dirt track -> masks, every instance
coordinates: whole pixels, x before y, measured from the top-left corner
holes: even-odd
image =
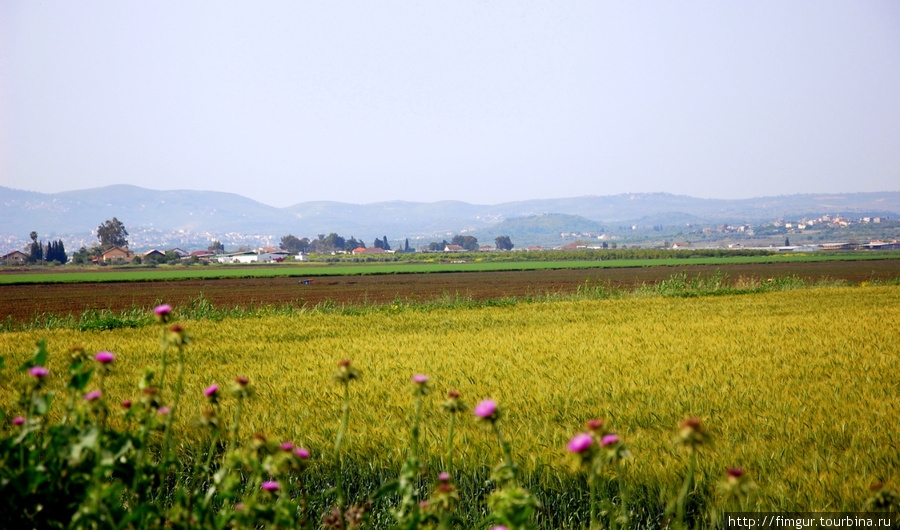
[[[712,266],[683,265],[631,268],[465,273],[443,273],[315,277],[308,286],[293,278],[193,280],[90,284],[0,285],[0,319],[12,318],[13,322],[25,321],[45,313],[60,315],[77,314],[93,309],[123,310],[134,307],[149,308],[162,301],[177,307],[201,296],[213,304],[224,307],[286,304],[311,307],[327,301],[340,305],[351,304],[379,304],[395,300],[423,302],[458,296],[475,300],[498,299],[542,295],[549,293],[571,293],[586,282],[609,282],[615,286],[627,287],[660,281],[684,270],[689,276],[711,274],[719,269],[733,279],[743,276],[761,278],[795,275],[807,279],[841,279],[854,283],[874,279],[900,279],[900,260],[888,260]]]

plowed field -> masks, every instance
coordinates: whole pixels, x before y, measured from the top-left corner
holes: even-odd
[[[159,302],[179,305],[202,296],[214,305],[224,307],[272,305],[287,305],[313,307],[326,301],[336,305],[381,304],[396,300],[424,303],[457,296],[478,301],[573,293],[586,282],[610,282],[613,286],[626,288],[661,281],[683,271],[690,276],[713,274],[719,270],[733,280],[742,277],[764,278],[794,276],[810,280],[826,279],[845,280],[851,283],[900,278],[900,260],[887,259],[870,261],[845,261],[802,263],[744,264],[718,266],[686,265],[624,268],[452,273],[438,273],[315,277],[306,285],[296,277],[221,279],[108,283],[22,285],[0,285],[0,319],[21,322],[42,314],[80,314],[87,310],[123,310],[135,307],[148,308]]]

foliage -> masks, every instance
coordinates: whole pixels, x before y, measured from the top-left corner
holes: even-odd
[[[290,234],[282,237],[279,247],[281,249],[293,253],[308,252],[310,245],[309,240],[305,238],[300,239]]]
[[[467,235],[466,236],[460,235],[454,235],[451,241],[451,244],[458,245],[471,252],[477,252],[479,248],[477,238],[473,236]]]
[[[114,247],[119,247],[126,248],[128,245],[127,237],[128,233],[123,223],[114,216],[111,220],[107,220],[97,228],[97,237],[102,248],[106,249]]]
[[[208,246],[207,250],[215,254],[221,254],[225,252],[225,248],[223,242],[222,244],[219,240],[215,240]]]
[[[514,246],[508,234],[503,236],[499,236],[495,238],[495,246],[497,250],[507,251],[512,250]]]

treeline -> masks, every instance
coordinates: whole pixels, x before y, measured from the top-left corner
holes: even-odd
[[[31,264],[55,263],[62,264],[67,263],[68,258],[63,241],[61,240],[52,241],[45,245],[42,241],[38,241],[36,232],[31,232],[30,236],[32,243],[26,247],[28,254],[25,262]]]
[[[316,239],[299,238],[291,234],[281,237],[280,249],[290,252],[300,252],[318,254],[328,254],[341,251],[350,252],[359,248],[367,248],[365,242],[352,236],[347,239],[335,233],[329,235],[319,234]],[[382,238],[376,238],[372,246],[386,250],[393,250],[388,241],[387,235]],[[402,250],[410,250],[408,238]]]

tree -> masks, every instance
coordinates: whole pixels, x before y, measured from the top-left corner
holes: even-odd
[[[383,246],[382,248],[385,250],[391,250],[391,247],[388,242],[386,235],[384,235],[382,240]]]
[[[58,239],[57,241],[48,243],[45,258],[47,262],[57,262],[64,265],[68,260],[63,241]]]
[[[495,238],[495,246],[497,250],[506,250],[504,251],[513,250],[514,246],[509,236],[499,236]]]
[[[290,234],[281,238],[280,249],[294,253],[305,252],[309,249],[309,240],[306,238],[300,239]]]
[[[207,249],[210,252],[218,254],[221,254],[225,252],[225,248],[223,244],[218,240],[214,240]]]
[[[790,243],[789,238],[786,237],[785,239],[784,246],[790,246]]]
[[[473,236],[468,236],[456,235],[451,239],[451,244],[458,245],[471,252],[478,251],[479,248],[477,239]]]
[[[42,243],[37,241],[38,233],[33,231],[29,234],[32,241],[30,245],[28,258],[25,260],[29,263],[43,262],[44,256],[43,251],[43,247]]]
[[[345,245],[345,249],[351,251],[357,248],[366,248],[365,244],[362,240],[358,240],[354,237],[352,235],[350,239],[346,240]]]
[[[449,243],[445,240],[439,242],[433,242],[429,243],[428,248],[429,251],[443,251]]]
[[[409,244],[409,240],[410,239],[406,238],[404,247],[404,251],[409,251],[410,249]]]
[[[127,248],[128,244],[126,237],[128,233],[123,223],[114,216],[112,220],[108,220],[99,226],[97,230],[97,236],[100,242],[101,247],[106,249],[114,247],[120,247]]]

